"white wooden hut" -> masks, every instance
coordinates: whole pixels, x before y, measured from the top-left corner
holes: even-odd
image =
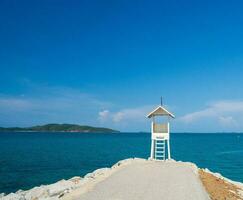
[[[169,120],[170,118],[174,118],[176,117],[161,105],[159,106],[147,115],[148,118],[152,118],[151,129],[151,153],[150,157],[151,159],[160,160],[165,160],[167,156],[168,160],[169,159],[171,158],[170,149],[170,127]],[[163,122],[156,122],[159,116],[164,118]],[[166,150],[167,148],[167,152],[166,154]]]

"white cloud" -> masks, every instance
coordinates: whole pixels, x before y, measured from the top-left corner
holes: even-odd
[[[212,107],[213,107],[219,111],[224,112],[243,112],[243,101],[219,101],[215,103],[214,103]]]
[[[8,127],[15,126],[30,126],[38,124],[53,123],[70,123],[85,124],[89,125],[110,127],[119,130],[144,130],[145,128],[149,128],[148,121],[146,118],[146,114],[154,108],[154,106],[144,106],[132,108],[117,109],[117,105],[99,99],[89,94],[84,93],[79,90],[66,87],[52,87],[44,85],[38,85],[28,82],[28,87],[19,95],[12,95],[0,94],[0,126]]]
[[[124,121],[124,117],[126,117],[124,112],[120,112],[122,111],[115,113],[114,113],[112,118],[114,123],[115,121],[117,123],[122,121],[123,119]]]
[[[146,117],[146,116],[154,107],[155,106],[146,105],[148,106],[144,106],[133,108],[128,108],[117,110],[118,111],[103,110],[98,113],[98,118],[102,125],[111,124],[116,128],[120,130],[142,130],[147,129],[149,128],[148,121]]]
[[[206,109],[199,111],[198,111],[191,113],[185,115],[179,118],[178,120],[182,121],[186,123],[191,123],[195,121],[199,120],[203,118],[215,116],[216,114],[215,110],[213,109],[215,108],[206,108]]]
[[[143,120],[147,118],[146,117],[147,113],[151,110],[151,106],[141,106],[143,107],[131,108],[123,109],[113,114],[113,121],[119,123],[117,122],[128,121],[145,121]]]
[[[204,109],[184,115],[177,120],[187,124],[191,124],[195,123],[199,121],[209,120],[217,122],[219,125],[226,126],[230,126],[234,127],[238,124],[237,120],[242,120],[243,118],[243,101],[218,101],[211,104],[210,104]]]
[[[51,123],[59,122],[62,123],[71,123],[88,124],[95,125],[96,121],[96,115],[97,111],[103,108],[110,106],[111,104],[107,102],[101,101],[93,96],[71,88],[63,87],[37,87],[35,86],[32,91],[23,95],[18,95],[12,96],[8,95],[0,94],[0,126],[28,126],[36,124]]]
[[[3,96],[1,97],[0,98],[0,111],[7,110],[12,110],[12,109],[16,111],[26,110],[27,109],[33,106],[32,103],[27,100],[21,98],[9,97],[5,97],[7,96],[3,97]]]
[[[100,111],[98,114],[98,119],[102,122],[106,121],[109,117],[110,114],[109,110],[102,110],[104,111]]]
[[[238,126],[238,125],[235,119],[231,116],[223,117],[225,116],[220,116],[218,119],[219,123],[222,125],[227,127],[228,126]]]

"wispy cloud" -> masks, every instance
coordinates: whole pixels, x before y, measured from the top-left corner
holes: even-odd
[[[146,115],[155,107],[150,105],[146,105],[144,106],[133,108],[128,108],[122,109],[115,111],[107,110],[103,110],[98,113],[98,120],[104,124],[112,124],[119,129],[124,130],[143,130],[148,129],[148,120],[146,119]]]
[[[27,88],[19,95],[0,94],[0,126],[29,126],[37,124],[54,123],[72,123],[85,124],[97,126],[104,126],[114,128],[120,130],[143,130],[149,127],[146,118],[146,114],[154,108],[154,106],[147,105],[133,108],[124,108],[120,105],[102,100],[91,94],[84,93],[80,90],[67,87],[56,87],[43,84],[36,84],[28,80],[23,79],[21,83]]]
[[[32,103],[25,99],[13,97],[4,96],[0,96],[0,111],[9,110],[18,111],[22,111],[28,109],[33,106]]]
[[[179,118],[178,121],[180,121],[187,124],[193,124],[208,119],[212,121],[217,122],[218,125],[227,126],[231,126],[233,127],[238,126],[239,122],[237,121],[242,121],[243,117],[243,101],[230,101],[225,100],[221,101],[218,101],[210,104],[204,109],[187,114]]]
[[[238,126],[238,124],[236,120],[231,116],[225,116],[227,117],[221,116],[218,118],[219,123],[224,126],[226,127],[230,126],[228,127],[234,126]]]
[[[51,87],[47,85],[37,85],[27,81],[28,86],[29,88],[24,92],[18,95],[14,95],[0,94],[0,126],[28,126],[36,124],[53,123],[70,123],[87,124],[96,126],[104,126],[126,131],[132,130],[137,131],[142,130],[150,130],[149,122],[146,118],[146,116],[150,111],[154,109],[155,105],[144,105],[136,107],[128,107],[105,101],[91,94],[84,93],[80,90],[67,87]],[[203,109],[192,112],[179,117],[172,121],[172,131],[243,131],[243,101],[229,100],[221,100],[206,105]],[[180,113],[174,113],[178,116]]]
[[[106,120],[110,120],[113,122],[118,123],[130,121],[131,122],[137,121],[136,122],[140,121],[144,121],[146,119],[146,115],[152,108],[152,106],[140,106],[142,107],[130,108],[122,109],[115,112],[112,112],[108,110],[104,110],[100,112],[99,113],[99,119],[104,121]]]
[[[64,87],[52,87],[42,86],[36,87],[35,85],[33,92],[28,92],[27,94],[17,95],[8,95],[0,94],[0,126],[27,126],[35,124],[53,122],[77,123],[88,124],[95,123],[96,117],[96,113],[101,109],[111,106],[112,105],[108,102],[103,101],[91,95],[75,89]]]
[[[110,111],[108,110],[102,110],[104,111],[100,111],[98,114],[98,120],[102,122],[104,122],[108,120],[110,116]]]

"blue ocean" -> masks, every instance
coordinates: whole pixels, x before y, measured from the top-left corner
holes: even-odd
[[[150,151],[150,134],[146,133],[118,133],[114,134],[96,133],[38,133],[0,133],[0,192],[8,193],[17,191],[19,189],[28,189],[43,184],[49,184],[57,181],[61,179],[67,179],[76,176],[83,176],[89,172],[99,168],[111,166],[120,160],[132,157],[148,158]],[[171,133],[171,154],[173,159],[185,161],[190,161],[196,163],[199,167],[208,168],[213,171],[221,173],[224,176],[233,180],[243,182],[243,134],[221,134],[217,133],[197,134]]]

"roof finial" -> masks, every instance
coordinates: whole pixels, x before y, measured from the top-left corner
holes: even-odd
[[[161,95],[161,106],[163,106],[163,102],[162,97]]]

